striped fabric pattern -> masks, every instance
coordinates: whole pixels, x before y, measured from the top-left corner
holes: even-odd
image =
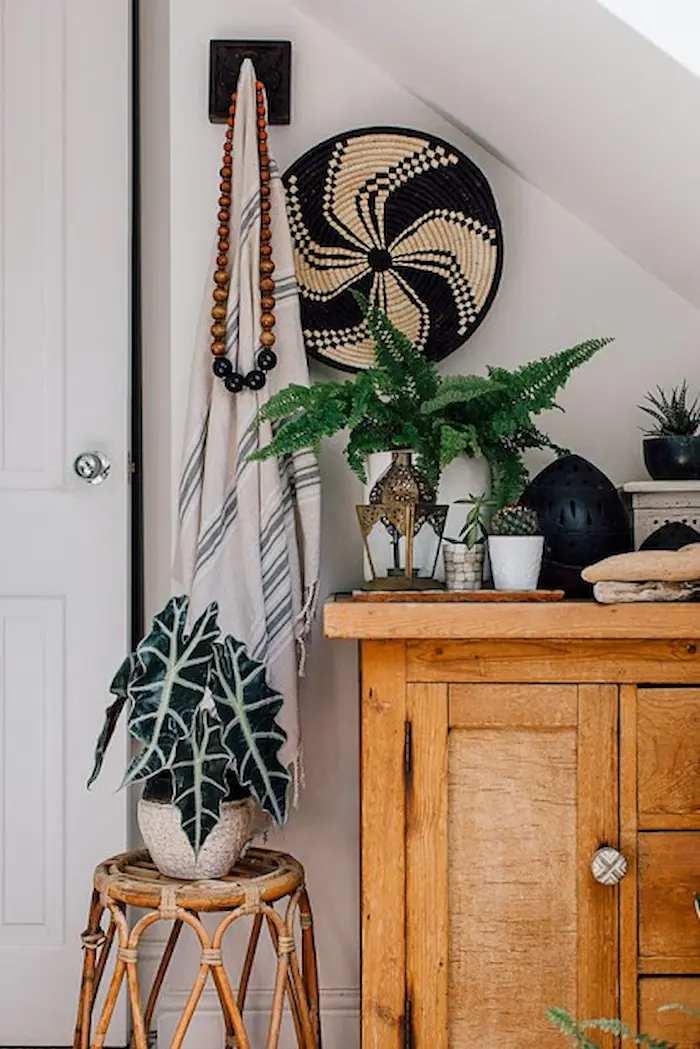
[[[249,454],[273,437],[269,424],[256,425],[257,412],[270,395],[292,382],[308,385],[309,375],[299,317],[298,293],[282,182],[276,165],[272,161],[270,187],[273,256],[275,263],[275,328],[278,363],[262,390],[231,394],[212,373],[209,335],[212,277],[207,282],[193,363],[178,499],[178,537],[174,576],[191,600],[190,614],[194,619],[213,599],[219,603],[221,629],[245,643],[251,657],[266,664],[269,683],[285,697],[280,720],[289,738],[281,759],[292,765],[299,756],[298,679],[303,669],[305,645],[317,603],[320,549],[320,477],[315,454],[305,452],[262,463],[248,463]],[[227,322],[227,354],[236,370],[246,375],[253,367],[260,347],[259,260],[260,211],[254,68],[247,60],[241,70],[234,135],[230,253],[231,277]]]

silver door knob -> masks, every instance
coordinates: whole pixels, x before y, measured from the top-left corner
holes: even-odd
[[[108,458],[102,453],[98,451],[88,451],[79,455],[74,462],[74,470],[78,477],[90,484],[100,484],[109,475],[111,468],[111,464]]]
[[[619,883],[626,875],[628,867],[627,862],[623,854],[615,848],[610,846],[603,846],[596,851],[591,860],[591,871],[596,881],[604,885],[613,886]]]

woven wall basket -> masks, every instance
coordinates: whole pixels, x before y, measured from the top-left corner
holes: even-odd
[[[348,132],[319,144],[294,163],[285,176],[290,226],[294,243],[296,273],[301,293],[302,324],[308,353],[338,368],[354,372],[373,365],[373,346],[352,291],[359,291],[378,303],[402,332],[432,360],[442,359],[465,342],[482,322],[495,296],[501,275],[503,250],[501,226],[493,195],[482,172],[452,145],[425,133],[401,128],[371,128]]]

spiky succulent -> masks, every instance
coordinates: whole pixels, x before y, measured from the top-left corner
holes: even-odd
[[[535,511],[527,507],[517,504],[504,506],[493,515],[490,527],[490,534],[496,536],[531,536],[539,534],[539,520]]]
[[[653,428],[644,431],[649,436],[694,436],[700,426],[700,412],[697,395],[690,405],[688,399],[688,383],[685,379],[679,386],[673,387],[669,394],[657,385],[657,392],[646,394],[647,405],[639,405],[639,409],[654,420]]]

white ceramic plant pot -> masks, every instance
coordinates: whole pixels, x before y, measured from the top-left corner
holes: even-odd
[[[256,804],[251,798],[222,803],[220,819],[207,838],[197,858],[181,825],[180,813],[176,806],[166,802],[141,799],[138,803],[137,814],[139,829],[153,861],[161,872],[169,877],[190,880],[221,877],[228,873],[253,836],[253,829],[256,813]]]
[[[488,541],[492,575],[495,589],[504,591],[535,590],[539,579],[544,546],[544,536],[489,536]]]
[[[469,550],[464,543],[453,543],[446,540],[443,545],[443,553],[445,569],[445,583],[448,590],[460,591],[480,589],[482,584],[484,553],[484,545],[480,542]]]

